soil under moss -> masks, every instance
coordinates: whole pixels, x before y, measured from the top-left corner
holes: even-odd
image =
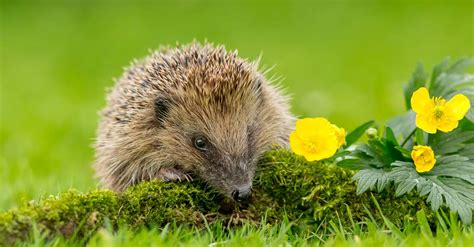
[[[332,220],[348,227],[354,222],[359,222],[369,219],[382,222],[384,216],[396,225],[401,226],[406,221],[413,221],[416,217],[416,212],[422,209],[428,213],[428,218],[433,220],[433,215],[422,198],[411,196],[393,197],[394,193],[386,191],[380,193],[356,195],[356,184],[351,180],[353,172],[329,164],[308,162],[288,151],[270,151],[261,161],[256,175],[252,200],[247,205],[237,204],[222,197],[219,193],[197,181],[190,183],[180,183],[156,181],[145,182],[130,188],[120,195],[108,190],[99,190],[83,193],[73,190],[35,202],[31,202],[23,206],[0,214],[0,243],[9,244],[21,240],[27,240],[34,229],[48,236],[62,235],[66,237],[86,237],[106,224],[116,227],[123,225],[133,228],[146,226],[153,227],[172,223],[202,227],[206,224],[218,223],[231,227],[247,222],[258,225],[263,222],[274,223],[286,218],[293,222],[310,226],[323,226]]]

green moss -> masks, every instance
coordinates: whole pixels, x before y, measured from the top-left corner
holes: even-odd
[[[285,217],[292,221],[296,221],[310,225],[324,224],[332,220],[349,227],[352,221],[358,222],[371,218],[377,221],[383,220],[380,212],[397,225],[402,225],[404,221],[414,221],[416,212],[421,209],[430,212],[422,198],[406,196],[395,199],[392,193],[386,191],[372,195],[368,193],[356,195],[355,191],[356,185],[351,179],[353,173],[330,164],[309,162],[286,151],[271,151],[263,158],[257,172],[253,197],[249,205],[236,205],[220,196],[216,191],[205,187],[201,182],[177,183],[157,181],[148,182],[137,185],[120,194],[105,190],[97,190],[86,193],[71,191],[22,206],[0,214],[0,243],[10,243],[20,240],[28,239],[34,228],[47,236],[62,235],[66,237],[76,236],[81,237],[87,236],[107,223],[114,227],[125,225],[130,227],[151,226],[162,226],[169,223],[202,227],[206,224],[218,223],[231,226],[247,222],[258,224],[262,222],[262,216],[270,223],[280,221]],[[378,201],[379,208],[373,201]]]
[[[397,225],[402,225],[404,221],[415,221],[417,211],[423,209],[427,212],[431,212],[423,199],[413,195],[404,196],[396,198],[393,191],[385,191],[378,193],[365,193],[361,195],[356,195],[356,185],[352,178],[353,174],[351,170],[343,169],[332,164],[328,164],[312,162],[307,162],[302,158],[285,151],[272,151],[261,162],[260,171],[257,175],[256,183],[261,192],[266,194],[276,201],[279,208],[285,211],[291,220],[301,218],[319,223],[329,220],[340,221],[347,226],[352,221],[359,222],[371,217],[378,221],[382,221],[382,215]],[[428,216],[431,220],[433,215]]]

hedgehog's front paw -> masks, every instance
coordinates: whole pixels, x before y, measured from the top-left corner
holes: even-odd
[[[164,167],[160,169],[158,174],[158,178],[163,180],[166,181],[176,181],[176,180],[181,182],[182,181],[192,181],[192,177],[190,175],[183,172],[174,168],[166,168]]]

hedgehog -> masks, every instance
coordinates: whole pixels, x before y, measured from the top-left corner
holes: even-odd
[[[227,51],[223,45],[193,42],[189,44],[161,48],[139,61],[134,61],[108,93],[106,107],[102,110],[95,145],[95,159],[94,168],[102,186],[120,192],[130,186],[143,181],[155,179],[186,182],[198,179],[203,181],[227,197],[239,201],[248,199],[252,190],[252,182],[259,159],[265,151],[274,148],[287,148],[289,134],[295,121],[289,110],[289,97],[284,94],[280,86],[265,78],[265,72],[259,71],[258,64],[239,57],[237,50]]]

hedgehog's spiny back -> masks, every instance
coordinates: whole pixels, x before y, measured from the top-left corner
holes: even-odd
[[[169,91],[196,90],[201,91],[218,89],[225,92],[225,90],[235,90],[235,87],[243,88],[248,87],[245,83],[251,83],[250,79],[256,71],[256,65],[238,57],[236,51],[232,52],[227,52],[223,46],[219,46],[215,47],[210,44],[202,45],[198,43],[193,43],[183,47],[163,49],[152,54],[141,63],[144,68],[145,76],[150,81],[160,82],[156,87],[163,91]],[[133,66],[130,70],[132,73],[137,69],[143,69],[138,67]],[[242,82],[238,84],[234,83]]]

